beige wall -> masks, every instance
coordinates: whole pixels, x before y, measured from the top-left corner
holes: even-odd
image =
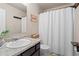
[[[0,8],[7,10],[6,11],[6,17],[7,23],[6,21],[7,29],[11,30],[10,31],[9,34],[12,34],[21,32],[21,24],[19,23],[21,23],[19,19],[12,18],[14,17],[12,16],[16,16],[20,17],[25,16],[25,13],[22,11],[7,4],[2,3],[2,5],[0,2]]]
[[[37,16],[38,17],[40,9],[39,8],[37,4],[28,4],[27,7],[27,13],[28,25],[27,23],[28,27],[28,32],[27,30],[28,34],[29,35],[30,35],[34,33],[38,33],[38,20],[37,18],[37,22],[31,22],[31,14]]]

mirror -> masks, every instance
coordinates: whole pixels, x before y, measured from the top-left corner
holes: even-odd
[[[25,6],[21,3],[3,3],[5,4],[0,4],[1,8],[0,6],[0,32],[4,31],[4,30],[8,29],[9,31],[8,35],[11,35],[19,33],[26,32],[26,13],[27,15],[26,10],[26,6]],[[15,16],[17,17],[14,17]],[[18,18],[19,17],[21,18]]]

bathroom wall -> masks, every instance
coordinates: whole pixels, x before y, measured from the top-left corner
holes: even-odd
[[[75,24],[75,29],[74,27],[75,31],[75,41],[79,42],[79,5],[76,9],[75,17],[76,15]]]
[[[28,25],[27,23],[28,27],[27,33],[28,31],[28,36],[29,36],[34,33],[38,33],[38,27],[39,29],[38,24],[38,19],[37,17],[37,22],[32,22],[31,19],[31,15],[34,15],[38,17],[40,10],[38,5],[36,4],[27,4],[27,16],[28,22],[27,21]]]
[[[0,8],[7,10],[6,11],[6,21],[7,19],[6,23],[7,29],[10,31],[9,34],[20,33],[21,31],[21,21],[18,19],[13,18],[13,16],[17,16],[20,17],[25,16],[26,13],[20,10],[9,5],[5,3],[4,5],[4,3],[0,3]]]

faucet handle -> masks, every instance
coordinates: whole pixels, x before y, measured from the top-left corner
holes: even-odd
[[[78,46],[79,44],[78,42],[72,42],[70,43],[74,46]]]
[[[5,40],[3,39],[1,40],[0,41],[0,48],[5,42]]]
[[[77,50],[78,53],[79,51],[79,42],[71,42],[73,46],[75,46]]]

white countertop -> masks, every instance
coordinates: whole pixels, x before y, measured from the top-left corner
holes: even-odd
[[[40,39],[35,39],[31,38],[30,40],[32,41],[31,44],[28,45],[23,47],[17,48],[10,48],[6,47],[5,43],[1,48],[0,46],[0,56],[16,56],[28,49],[35,45],[36,44],[40,42]]]

